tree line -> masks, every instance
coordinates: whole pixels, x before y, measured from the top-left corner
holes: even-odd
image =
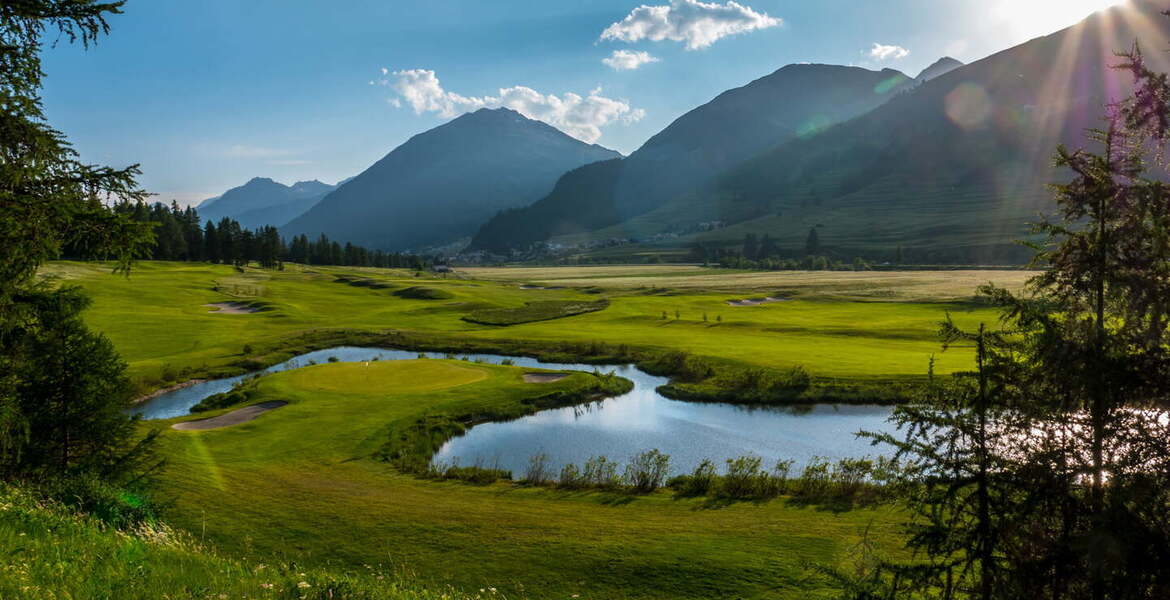
[[[202,222],[195,207],[181,207],[177,204],[149,203],[139,200],[119,202],[112,207],[113,214],[153,227],[154,239],[139,256],[155,260],[205,262],[241,266],[254,263],[264,268],[280,268],[285,261],[308,265],[424,269],[435,263],[435,258],[431,257],[372,250],[349,243],[342,244],[322,234],[314,240],[303,234],[286,241],[275,227],[265,226],[252,230],[244,228],[234,219],[224,217],[217,223],[210,221]],[[93,255],[84,248],[73,244],[65,248],[64,257],[77,259]]]

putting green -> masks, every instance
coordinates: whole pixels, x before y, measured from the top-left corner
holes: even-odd
[[[342,363],[304,368],[292,371],[288,376],[290,385],[307,392],[327,392],[345,395],[400,394],[442,390],[482,381],[488,377],[488,373],[482,369],[433,360],[417,360],[353,363]]]

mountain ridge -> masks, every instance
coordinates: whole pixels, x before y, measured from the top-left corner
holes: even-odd
[[[532,203],[549,192],[561,174],[586,164],[622,156],[615,151],[582,142],[541,121],[530,119],[509,108],[476,110],[414,136],[325,197],[317,205],[281,229],[287,235],[322,235],[372,248],[399,250],[427,248],[447,244],[471,235],[478,226],[500,211]]]

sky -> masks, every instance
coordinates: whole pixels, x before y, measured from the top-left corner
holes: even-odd
[[[164,202],[197,203],[260,175],[285,183],[313,179],[331,183],[357,174],[412,136],[476,108],[506,106],[551,124],[579,139],[628,154],[678,117],[728,89],[738,87],[791,63],[812,62],[896,69],[913,76],[944,55],[968,62],[1068,26],[1117,0],[301,0],[127,0],[123,14],[111,17],[111,34],[89,50],[62,42],[45,50],[45,108],[51,122],[68,135],[85,160],[115,166],[142,165],[141,184]]]

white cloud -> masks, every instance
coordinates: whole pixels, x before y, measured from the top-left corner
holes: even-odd
[[[661,60],[644,51],[614,50],[610,57],[602,59],[602,63],[617,71],[634,70],[645,64],[659,61]]]
[[[600,39],[635,42],[645,39],[656,41],[668,40],[684,42],[687,50],[706,48],[723,37],[781,25],[783,21],[730,0],[725,4],[702,2],[698,0],[672,0],[669,5],[651,6],[643,5],[635,9],[621,21],[612,24],[603,31]]]
[[[381,80],[379,84],[391,87],[399,96],[388,100],[392,105],[400,106],[404,103],[412,108],[416,114],[435,113],[447,119],[482,108],[510,108],[530,118],[545,122],[574,137],[590,143],[597,141],[602,135],[601,128],[616,121],[628,124],[640,120],[646,112],[631,107],[628,101],[603,97],[601,88],[594,89],[586,96],[569,92],[562,95],[544,94],[524,86],[501,88],[496,96],[465,96],[444,89],[434,71],[422,69],[393,71],[388,79]]]
[[[911,54],[909,50],[903,47],[895,45],[885,45],[878,43],[874,43],[872,47],[868,52],[868,56],[872,59],[880,61],[891,60],[896,60],[905,58]]]

